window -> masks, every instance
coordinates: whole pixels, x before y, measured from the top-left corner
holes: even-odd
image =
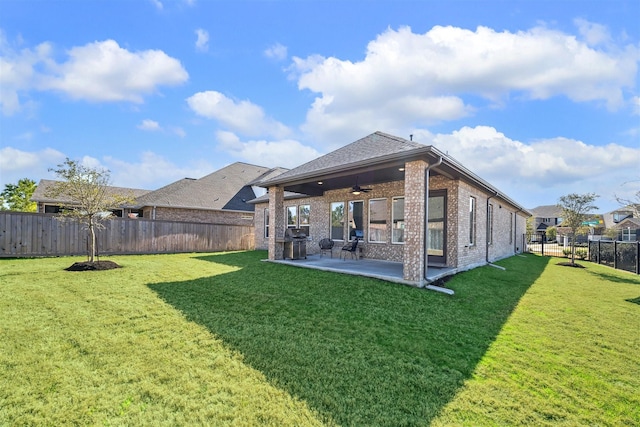
[[[509,240],[509,244],[512,244],[513,242],[513,231],[514,223],[513,216],[513,212],[510,212],[510,221]]]
[[[488,224],[488,244],[492,244],[493,242],[493,219],[494,215],[493,206],[492,204],[489,204],[488,209],[488,216],[487,220]]]
[[[405,225],[404,220],[404,197],[394,197],[392,200],[392,243],[404,243],[404,229]]]
[[[345,207],[343,202],[333,202],[330,206],[330,236],[332,240],[344,240],[344,213]]]
[[[300,227],[305,233],[308,237],[310,234],[310,205],[300,205],[298,208],[299,229]]]
[[[297,208],[296,206],[290,206],[286,208],[287,222],[287,228],[296,228],[298,227],[298,223]]]
[[[360,239],[364,238],[363,227],[363,223],[364,217],[363,213],[364,209],[364,201],[348,201],[349,208],[348,219],[348,231],[349,241],[356,237]]]
[[[476,243],[476,201],[475,197],[470,197],[469,206],[469,245],[473,247]]]
[[[369,202],[369,242],[388,242],[387,221],[387,199],[371,199]]]
[[[270,209],[266,208],[264,210],[264,237],[267,238],[269,237],[269,210]]]

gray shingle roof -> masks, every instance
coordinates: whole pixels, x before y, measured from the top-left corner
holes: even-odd
[[[409,152],[418,149],[423,149],[427,147],[426,145],[404,139],[378,131],[327,154],[290,170],[279,175],[275,179],[277,180],[293,178],[334,168],[342,167],[392,155]]]
[[[182,179],[136,199],[136,207],[151,206],[196,209],[219,210],[223,209],[252,211],[254,206],[245,203],[256,196],[251,190],[244,188],[260,177],[269,172],[270,168],[240,162],[236,162],[199,179]]]
[[[47,191],[52,188],[55,184],[61,181],[42,179],[38,184],[31,198],[34,202],[47,203],[66,203],[71,202],[71,199],[62,195],[60,197],[52,198],[46,196]],[[131,196],[133,199],[144,195],[150,192],[150,190],[138,189],[124,187],[108,186],[107,190],[109,194],[116,194],[126,196]]]
[[[543,205],[529,210],[533,215],[534,217],[543,218],[559,218],[563,216],[562,209],[556,205]]]

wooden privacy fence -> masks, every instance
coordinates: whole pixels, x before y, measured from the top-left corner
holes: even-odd
[[[190,252],[211,252],[231,250],[254,250],[254,226],[147,220],[143,219],[117,219],[104,221],[105,228],[97,231],[97,249],[99,255],[114,254],[144,254]],[[88,255],[88,240],[87,231],[76,222],[56,215],[19,212],[0,212],[0,257],[24,257],[82,255]]]

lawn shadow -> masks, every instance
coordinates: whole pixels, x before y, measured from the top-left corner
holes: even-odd
[[[459,274],[449,284],[457,293],[452,296],[367,278],[261,262],[266,253],[257,251],[199,256],[200,260],[238,267],[236,271],[194,280],[149,285],[161,298],[181,311],[188,319],[204,326],[232,349],[242,354],[246,364],[262,372],[271,383],[304,401],[321,415],[325,422],[346,425],[428,425],[461,388],[498,334],[522,296],[546,267],[548,259],[541,257],[513,258],[504,261],[507,271],[486,267]]]
[[[629,274],[629,277],[620,277],[620,275],[615,275],[607,273],[595,271],[588,269],[589,274],[596,276],[604,280],[609,281],[615,283],[621,283],[635,285],[640,285],[640,281],[636,275],[635,277],[632,273],[622,270],[616,270],[619,271],[623,271]]]
[[[636,297],[638,298],[626,299],[625,301],[640,305],[640,297]]]

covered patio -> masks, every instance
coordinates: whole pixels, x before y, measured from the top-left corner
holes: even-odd
[[[355,259],[347,257],[346,259],[341,258],[339,254],[334,253],[333,257],[318,254],[310,255],[305,259],[289,260],[291,259],[267,260],[271,262],[303,268],[307,268],[340,273],[374,278],[391,282],[404,284],[415,286],[415,282],[403,279],[403,264],[399,262],[395,262],[372,259]],[[452,267],[434,267],[430,266],[428,269],[427,279],[429,284],[442,278],[456,273],[456,269]]]

